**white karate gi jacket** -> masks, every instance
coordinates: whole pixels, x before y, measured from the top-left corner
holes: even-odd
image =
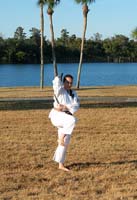
[[[60,79],[58,78],[60,77],[55,77],[55,79],[53,81],[53,87],[54,93],[56,96],[60,104],[66,105],[69,110],[72,114],[78,110],[79,106],[79,100],[76,92],[72,90],[73,98],[72,98],[64,88],[64,87]],[[55,97],[54,98],[54,107],[57,107],[58,102],[57,101]]]
[[[49,114],[49,118],[51,119],[52,124],[58,128],[58,132],[61,133],[61,132],[64,134],[71,134],[75,125],[76,121],[76,118],[73,116],[69,115],[64,112],[53,109],[58,107],[58,103],[62,104],[66,106],[73,115],[78,109],[79,107],[79,100],[76,92],[72,90],[72,93],[73,97],[69,95],[66,89],[64,89],[64,86],[59,78],[60,77],[55,77],[55,79],[53,81],[53,88],[55,96],[54,97],[54,104],[53,102],[54,107]],[[58,102],[57,101],[58,98]]]

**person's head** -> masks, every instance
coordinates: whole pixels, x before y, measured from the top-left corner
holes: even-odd
[[[71,89],[73,82],[73,76],[69,74],[66,74],[63,79],[64,87],[67,91],[68,90]]]

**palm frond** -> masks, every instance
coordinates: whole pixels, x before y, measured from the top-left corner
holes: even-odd
[[[60,0],[38,0],[43,2],[45,3],[43,4],[48,6],[48,8],[52,9],[60,3]]]
[[[88,4],[95,2],[95,0],[75,0],[76,3],[85,4],[85,3]]]
[[[37,4],[38,2],[38,5],[43,4],[44,5],[45,4],[45,0],[38,0]]]

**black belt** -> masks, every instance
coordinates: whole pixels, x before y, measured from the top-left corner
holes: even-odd
[[[71,115],[73,114],[69,111],[63,111],[67,114]]]
[[[64,112],[67,114],[71,115],[73,114],[69,111],[63,111]],[[58,111],[60,110],[57,108],[53,108]],[[62,112],[62,111],[61,111],[61,112]]]

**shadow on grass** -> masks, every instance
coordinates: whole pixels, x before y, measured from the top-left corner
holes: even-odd
[[[117,107],[115,108],[131,107],[137,107],[137,102],[112,102],[108,103],[110,102],[105,103],[104,101],[104,103],[98,102],[93,102],[95,103],[89,102],[83,102],[85,103],[81,103],[81,107],[86,109],[87,108],[113,108]]]
[[[53,106],[53,101],[49,100],[50,101],[44,100],[35,100],[37,101],[32,100],[22,101],[24,100],[20,101],[1,101],[0,104],[0,110],[23,110],[40,109],[51,109]],[[132,107],[137,107],[137,102],[112,102],[108,103],[96,102],[86,101],[88,102],[81,101],[80,106],[80,108],[85,108],[83,109],[92,108],[112,108],[117,107],[115,108]]]
[[[106,163],[102,162],[92,162],[78,163],[73,163],[67,166],[67,168],[71,169],[75,169],[77,170],[86,168],[94,166],[98,167],[96,166],[100,167],[105,166],[105,167],[108,166],[118,165],[131,164],[137,164],[137,160],[126,160],[124,161],[118,161]]]
[[[53,102],[42,101],[38,100],[40,101],[18,101],[0,102],[0,110],[24,110],[39,109],[51,109],[53,105]]]

